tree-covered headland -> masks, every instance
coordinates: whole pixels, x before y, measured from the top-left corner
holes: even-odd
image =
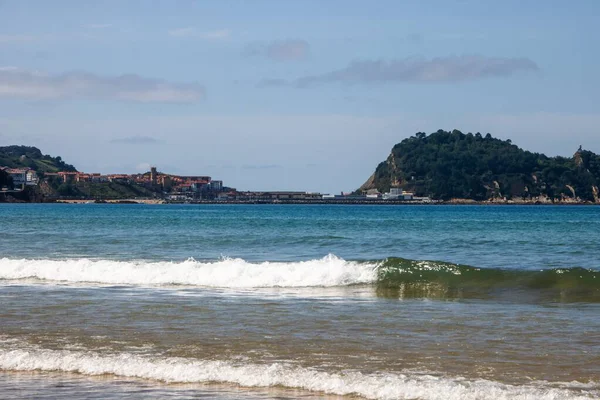
[[[392,187],[399,187],[418,196],[427,196],[439,200],[466,199],[481,201],[493,199],[548,199],[552,201],[570,199],[583,201],[598,202],[598,187],[600,183],[600,156],[590,151],[579,148],[572,157],[551,157],[521,149],[510,141],[493,138],[490,134],[470,133],[465,134],[457,130],[449,131],[440,130],[431,134],[420,132],[395,145],[387,159],[378,165],[374,173],[359,190],[377,189],[381,192],[387,192]]]

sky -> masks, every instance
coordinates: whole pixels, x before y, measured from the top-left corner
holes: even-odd
[[[600,24],[600,1],[552,1],[449,1],[334,1],[225,1],[82,1],[0,0],[0,145],[20,144],[37,146],[46,154],[58,155],[84,172],[133,173],[148,171],[150,164],[167,173],[211,176],[238,190],[294,190],[333,193],[356,190],[388,155],[393,145],[421,130],[428,133],[441,129],[489,133],[531,151],[570,157],[579,146],[600,153]]]

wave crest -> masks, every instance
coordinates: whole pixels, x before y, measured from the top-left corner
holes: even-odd
[[[296,262],[263,262],[253,263],[237,258],[226,258],[211,262],[202,262],[191,259],[181,262],[122,261],[81,259],[63,260],[0,259],[0,280],[19,281],[33,279],[51,282],[74,283],[91,283],[105,285],[166,286],[174,285],[213,288],[249,289],[254,288],[276,288],[341,287],[353,285],[369,285],[375,287],[378,295],[386,297],[419,298],[450,298],[498,296],[525,294],[525,299],[532,294],[549,295],[549,300],[600,302],[600,271],[574,267],[568,268],[535,270],[524,269],[481,268],[438,261],[426,261],[391,258],[378,261],[347,261],[331,254],[323,258]]]
[[[377,264],[346,261],[333,255],[329,255],[321,259],[297,262],[271,262],[251,263],[239,258],[227,258],[213,262],[200,262],[192,259],[182,262],[156,262],[97,260],[84,259],[60,260],[0,259],[0,279],[9,280],[38,279],[48,281],[129,285],[183,285],[222,288],[312,287],[331,287],[374,283],[377,278]]]

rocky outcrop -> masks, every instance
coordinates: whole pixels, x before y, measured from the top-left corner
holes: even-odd
[[[375,174],[372,174],[368,179],[358,190],[362,192],[363,191],[365,191],[376,188],[375,187]]]

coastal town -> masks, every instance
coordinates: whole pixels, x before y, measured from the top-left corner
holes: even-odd
[[[225,186],[222,180],[216,180],[207,175],[187,176],[173,175],[160,172],[153,166],[149,172],[137,174],[107,174],[72,171],[47,172],[38,174],[34,169],[0,167],[12,180],[12,185],[0,188],[2,193],[18,193],[34,187],[57,185],[100,184],[116,184],[146,189],[151,195],[126,199],[105,198],[101,196],[90,197],[82,196],[68,196],[62,195],[48,196],[47,201],[66,202],[94,202],[117,201],[140,202],[181,203],[229,202],[231,203],[279,203],[283,202],[300,203],[334,203],[389,202],[432,203],[429,197],[418,197],[399,188],[391,188],[389,192],[381,193],[374,188],[359,194],[355,193],[326,194],[301,191],[241,191]]]

